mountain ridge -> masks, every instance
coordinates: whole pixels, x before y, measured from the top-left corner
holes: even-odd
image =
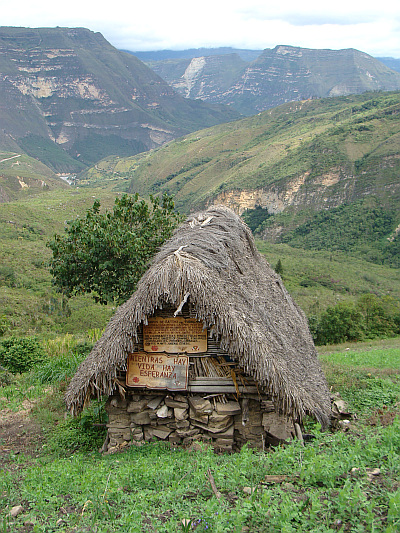
[[[366,53],[353,49],[336,50],[304,48],[279,44],[274,49],[265,49],[252,61],[245,61],[239,54],[231,53],[190,58],[168,59],[157,61],[148,61],[149,66],[179,92],[187,98],[200,98],[206,101],[230,105],[245,115],[251,115],[287,102],[317,97],[337,96],[360,93],[373,90],[400,90],[400,74]],[[187,80],[191,75],[191,83],[189,88]]]
[[[2,26],[0,30],[0,116],[2,127],[0,149],[8,149],[12,141],[34,158],[43,148],[42,143],[51,142],[54,155],[48,163],[56,171],[78,171],[111,153],[126,155],[152,149],[180,135],[238,117],[238,113],[223,107],[185,100],[135,56],[118,51],[102,35],[83,28],[15,28]],[[69,162],[61,156],[62,152],[71,156]],[[28,136],[32,138],[23,146]],[[58,164],[58,158],[64,161]]]

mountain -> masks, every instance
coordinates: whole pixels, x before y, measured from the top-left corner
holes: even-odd
[[[246,115],[251,115],[287,102],[315,98],[362,93],[366,91],[391,91],[400,89],[400,73],[393,71],[380,61],[365,53],[353,49],[339,50],[329,50],[309,49],[290,46],[277,46],[273,49],[266,49],[251,62],[247,61],[237,53],[233,53],[187,58],[171,58],[148,62],[149,66],[181,94],[187,98],[200,98],[205,101],[229,105]]]
[[[213,204],[224,203],[242,214],[258,215],[257,223],[252,222],[253,228],[269,240],[281,242],[286,235],[322,212],[336,213],[332,219],[319,220],[319,224],[335,228],[339,226],[339,219],[348,224],[351,211],[357,214],[357,221],[373,219],[381,229],[376,233],[374,228],[368,234],[372,240],[377,237],[387,243],[400,239],[400,92],[359,94],[358,95],[292,102],[242,120],[200,131],[176,140],[157,150],[127,159],[106,159],[85,173],[86,184],[132,176],[130,191],[143,195],[168,193],[174,195],[176,205],[181,211],[189,212]],[[303,232],[312,233],[316,227],[305,227]],[[293,235],[293,242],[300,243],[300,235]],[[349,206],[347,211],[339,209],[344,206]]]
[[[378,57],[377,59],[380,61],[388,67],[395,71],[400,72],[400,59],[396,58],[388,57]]]
[[[149,150],[188,132],[238,118],[238,113],[220,106],[182,98],[149,68],[132,55],[117,50],[99,34],[83,28],[28,28],[0,27],[0,150],[22,152],[39,159],[53,170],[59,172],[77,172],[109,154],[130,155]]]
[[[230,47],[220,47],[216,48],[201,48],[181,50],[139,51],[134,51],[124,50],[124,51],[134,55],[139,59],[144,62],[160,61],[174,59],[190,59],[198,57],[205,57],[219,55],[217,56],[236,53],[238,55],[244,60],[249,62],[254,60],[261,54],[262,50],[237,49]]]

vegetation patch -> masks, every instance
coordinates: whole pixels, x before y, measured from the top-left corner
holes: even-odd
[[[162,531],[171,533],[197,531],[274,533],[278,531],[365,532],[396,533],[400,526],[400,394],[398,340],[382,345],[382,341],[365,343],[349,351],[347,345],[336,346],[333,352],[324,348],[321,358],[331,390],[345,399],[353,417],[345,428],[322,432],[313,421],[307,422],[306,432],[314,436],[302,445],[298,440],[263,453],[244,446],[240,453],[218,455],[203,443],[188,449],[174,448],[161,441],[132,447],[113,455],[101,455],[97,452],[104,438],[104,411],[102,402],[95,402],[78,417],[63,419],[60,391],[65,388],[64,376],[55,372],[50,380],[43,378],[39,367],[18,377],[18,383],[1,386],[0,395],[8,395],[16,411],[23,408],[28,397],[35,406],[31,413],[46,429],[44,436],[36,439],[40,449],[22,448],[22,441],[14,440],[14,448],[0,446],[0,460],[3,470],[0,480],[0,524],[4,533],[65,531],[111,533]],[[42,344],[49,360],[58,368],[58,359],[63,355],[75,365],[78,352],[86,353],[88,340],[68,335],[51,341],[43,339]],[[10,515],[11,509],[18,506],[22,508],[15,518]],[[90,336],[94,341],[101,332],[92,331]],[[44,381],[48,388],[44,390],[38,381]]]

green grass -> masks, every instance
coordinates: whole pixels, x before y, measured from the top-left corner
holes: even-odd
[[[394,369],[400,371],[400,348],[394,348],[392,349],[372,350],[365,352],[353,351],[348,351],[344,353],[336,353],[320,356],[323,361],[329,361],[334,360],[336,364],[353,367],[372,367],[380,369]]]
[[[400,527],[400,423],[399,338],[351,346],[320,347],[321,356],[330,386],[347,400],[356,415],[348,430],[320,432],[317,425],[308,423],[308,430],[316,436],[303,447],[296,441],[264,454],[244,447],[240,453],[216,455],[206,445],[195,451],[173,448],[161,442],[130,448],[116,455],[99,455],[97,449],[101,440],[101,432],[93,433],[89,423],[101,415],[96,404],[79,419],[62,421],[60,386],[63,380],[60,375],[47,390],[32,387],[32,378],[39,370],[18,378],[17,384],[0,389],[2,395],[9,392],[11,405],[22,407],[25,392],[34,403],[41,389],[42,399],[33,414],[46,429],[46,440],[35,458],[10,450],[2,462],[3,470],[0,480],[0,532],[5,533],[25,533],[28,522],[34,533],[61,531],[65,533],[117,533],[162,532],[273,533],[298,531],[307,532],[396,533]],[[83,340],[65,336],[45,343],[55,369],[60,358],[68,353]],[[23,511],[15,520],[9,517],[10,508],[21,503]],[[217,499],[209,480],[210,471],[222,498]],[[266,480],[266,475],[287,476],[272,484]],[[10,395],[14,386],[14,400]]]
[[[336,531],[338,525],[343,525],[342,531],[362,532],[376,531],[395,532],[399,525],[398,507],[400,492],[397,484],[400,472],[398,460],[400,429],[398,421],[363,440],[354,441],[344,434],[320,435],[304,449],[296,442],[271,454],[261,454],[245,448],[239,454],[215,456],[208,448],[194,453],[182,450],[172,451],[162,444],[133,448],[118,456],[102,457],[96,454],[75,454],[69,457],[50,460],[43,457],[32,466],[24,469],[23,458],[11,457],[10,466],[17,470],[5,472],[0,482],[0,489],[5,496],[1,502],[3,517],[16,502],[24,502],[24,514],[10,524],[14,531],[23,531],[23,522],[33,521],[37,532],[52,531],[61,516],[64,531],[130,532],[151,531],[175,532],[184,531],[183,520],[190,521],[197,531],[230,532],[252,531],[256,532],[301,531]],[[271,485],[263,484],[266,474],[289,476],[285,482]],[[220,502],[214,495],[207,478],[209,468],[222,495]],[[378,482],[368,480],[366,468],[380,468],[382,473]],[[246,487],[256,490],[250,495],[244,491]]]

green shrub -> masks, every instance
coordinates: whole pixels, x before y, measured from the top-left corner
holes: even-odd
[[[391,296],[379,297],[373,294],[363,294],[358,300],[356,304],[352,302],[341,302],[334,306],[329,306],[320,316],[310,315],[309,320],[310,330],[316,344],[336,344],[348,341],[359,341],[363,339],[386,338],[400,334],[400,303]]]
[[[363,316],[359,309],[352,303],[339,302],[336,306],[329,306],[321,315],[317,325],[313,324],[314,339],[316,344],[336,344],[347,341],[354,341],[362,339],[364,335],[364,325]]]
[[[35,337],[28,337],[20,338],[13,336],[1,341],[0,346],[0,364],[7,368],[11,373],[21,373],[29,371],[31,369],[37,364],[45,359],[45,353]]]
[[[365,325],[366,338],[389,337],[400,333],[399,322],[399,302],[394,300],[391,296],[385,296],[380,298],[373,294],[365,294],[358,299],[357,306],[363,314]]]
[[[94,451],[99,449],[102,445],[106,436],[106,413],[104,407],[104,401],[93,401],[89,407],[83,411],[83,413],[76,417],[71,417],[57,425],[53,432],[48,439],[48,445],[51,451],[58,454],[63,455],[77,451]]]

